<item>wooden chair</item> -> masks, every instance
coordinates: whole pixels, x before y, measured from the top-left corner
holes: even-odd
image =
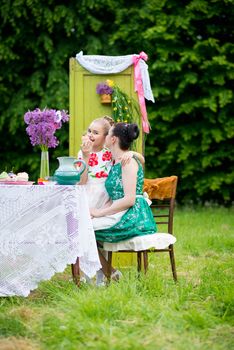
[[[124,253],[129,252],[137,254],[137,264],[138,272],[140,272],[142,268],[142,257],[143,259],[144,271],[147,272],[148,266],[148,253],[155,253],[168,252],[169,254],[172,272],[174,280],[177,281],[177,277],[173,245],[177,239],[173,235],[173,223],[174,213],[177,182],[177,176],[166,177],[153,179],[144,179],[144,192],[147,192],[149,198],[152,202],[151,206],[152,212],[157,224],[158,232],[154,234],[136,237],[116,243],[110,243],[104,242],[103,249],[108,252],[108,279],[110,280],[112,260],[112,252]],[[161,232],[161,226],[165,227],[167,228]]]

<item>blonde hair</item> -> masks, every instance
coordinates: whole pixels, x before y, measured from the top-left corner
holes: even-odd
[[[115,124],[114,120],[110,116],[106,115],[105,116],[98,118],[92,121],[92,123],[94,122],[98,122],[102,124],[103,125],[104,133],[106,136],[108,133],[110,128]]]

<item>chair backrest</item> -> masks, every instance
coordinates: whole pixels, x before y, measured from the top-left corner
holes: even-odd
[[[147,192],[149,197],[152,201],[151,207],[153,215],[155,219],[158,226],[163,225],[167,225],[167,232],[173,235],[173,220],[175,204],[176,192],[178,177],[176,176],[167,177],[152,179],[144,179],[144,184],[143,191]],[[158,230],[161,231],[161,229]]]

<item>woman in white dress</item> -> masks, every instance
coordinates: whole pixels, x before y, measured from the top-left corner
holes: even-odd
[[[80,151],[78,153],[78,159],[84,160],[86,164],[86,169],[81,176],[81,180],[79,184],[85,185],[90,209],[94,208],[98,209],[107,207],[110,203],[109,196],[105,188],[105,181],[108,175],[112,165],[112,155],[109,149],[105,145],[105,141],[109,131],[114,122],[112,118],[108,116],[104,116],[93,121],[88,128],[86,135],[82,137],[82,142]],[[140,153],[129,151],[124,154],[121,159],[121,162],[123,166],[129,163],[134,155],[135,156],[144,164],[144,158]],[[102,270],[97,272],[97,285],[102,285],[104,276]],[[118,270],[116,274],[121,274]],[[105,252],[102,253],[105,257]]]
[[[90,208],[102,208],[108,205],[109,197],[104,184],[112,165],[112,155],[109,149],[105,145],[106,136],[114,122],[112,118],[108,116],[104,116],[93,121],[88,128],[86,135],[82,137],[82,141],[81,148],[78,153],[78,159],[84,160],[86,164],[86,171],[82,174],[80,184],[86,186],[86,189]],[[136,156],[142,164],[144,164],[144,158],[140,153],[130,151],[122,156],[121,162],[123,166],[131,161],[131,157]]]

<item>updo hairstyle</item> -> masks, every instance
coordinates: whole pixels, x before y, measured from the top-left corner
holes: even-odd
[[[98,118],[92,121],[95,122],[100,122],[98,123],[102,124],[104,131],[104,135],[106,136],[108,134],[109,130],[115,123],[114,121],[110,116],[106,115],[105,116]]]
[[[112,131],[112,135],[118,137],[119,139],[119,146],[121,150],[128,150],[130,147],[133,141],[138,138],[139,134],[139,129],[137,125],[138,124],[117,123],[114,127]]]

